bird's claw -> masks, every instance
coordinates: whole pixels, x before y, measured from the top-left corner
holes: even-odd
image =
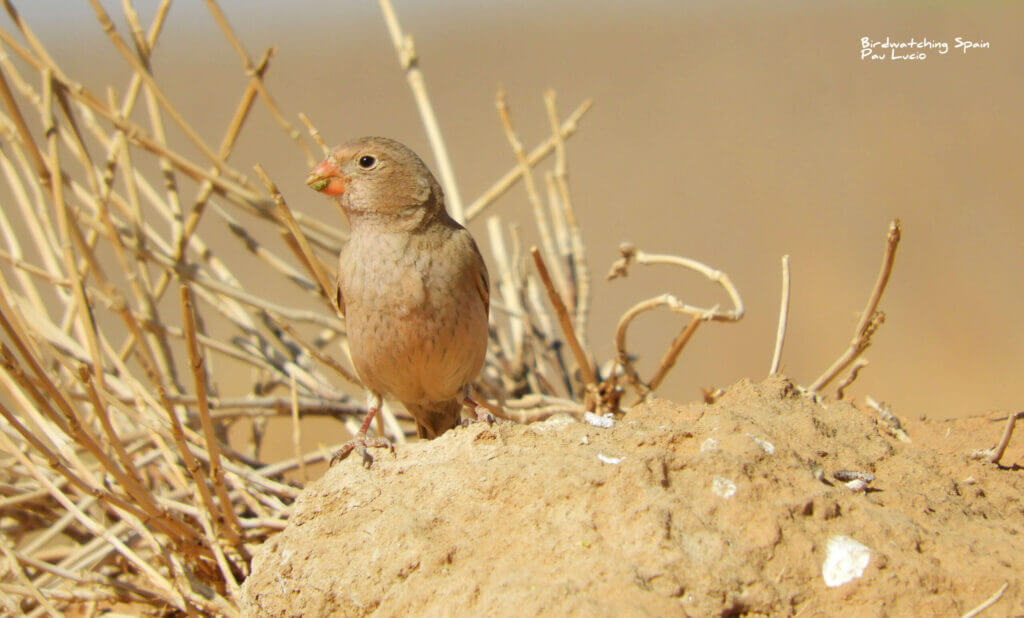
[[[368,448],[387,448],[393,456],[397,456],[394,447],[390,441],[385,438],[381,437],[376,438],[356,437],[345,444],[335,453],[330,462],[329,466],[332,466],[348,457],[354,451],[358,452],[362,459],[363,466],[369,469],[375,459],[368,453]]]
[[[474,408],[475,418],[466,418],[462,419],[461,423],[464,428],[472,424],[483,422],[487,423],[489,425],[493,425],[496,421],[495,416],[482,405],[478,405]]]

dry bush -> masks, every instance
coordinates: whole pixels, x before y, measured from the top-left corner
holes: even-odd
[[[89,0],[111,43],[134,72],[122,95],[98,92],[65,73],[6,0],[14,30],[0,30],[1,165],[11,198],[0,210],[0,350],[4,371],[0,373],[0,512],[6,561],[0,586],[0,602],[10,614],[56,614],[78,606],[128,606],[156,613],[237,614],[237,593],[254,547],[283,527],[302,483],[289,473],[330,456],[331,448],[302,454],[297,446],[304,418],[327,415],[354,432],[366,408],[350,394],[360,387],[347,361],[344,322],[332,310],[333,268],[346,232],[290,209],[266,171],[256,166],[256,182],[227,162],[254,106],[264,105],[310,167],[326,147],[310,121],[298,113],[308,137],[279,109],[263,81],[273,50],[252,59],[213,0],[206,1],[211,15],[240,59],[249,83],[243,92],[211,93],[240,102],[215,148],[179,114],[149,70],[150,57],[171,3],[163,0],[148,27],[141,24],[129,0],[123,2],[129,32],[121,34],[96,0]],[[552,135],[530,150],[521,145],[502,92],[496,107],[515,162],[481,197],[462,204],[410,38],[403,33],[388,0],[381,0],[382,12],[422,117],[453,216],[469,223],[520,181],[533,210],[540,248],[524,248],[518,229],[491,215],[486,222],[493,282],[490,351],[476,388],[503,416],[525,422],[564,412],[580,417],[619,412],[624,389],[633,388],[640,400],[657,388],[701,322],[739,320],[745,309],[727,275],[687,258],[647,254],[625,244],[608,277],[624,276],[633,264],[674,264],[696,270],[724,287],[731,309],[695,307],[668,293],[640,302],[622,316],[616,334],[617,358],[598,365],[586,344],[590,273],[568,182],[565,143],[590,105],[587,100],[563,119],[551,91],[543,97]],[[661,307],[690,316],[649,381],[639,376],[627,348],[627,329],[639,314]],[[271,416],[291,416],[296,453],[291,459],[269,465],[259,460],[265,422]],[[400,444],[415,431],[407,414],[386,407],[377,429]],[[219,374],[228,366],[247,366],[252,377],[242,396],[221,395]],[[200,223],[228,228],[233,246],[211,246],[199,235]],[[227,430],[240,420],[252,425],[247,444],[230,445]],[[243,284],[241,271],[263,273],[259,289]],[[267,289],[292,290],[291,305],[270,297]],[[186,150],[171,148],[169,133],[186,142]],[[243,255],[239,265],[218,257],[231,252]],[[857,331],[866,338],[877,324],[870,321]]]

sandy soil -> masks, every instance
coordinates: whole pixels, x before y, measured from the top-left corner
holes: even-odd
[[[1003,468],[967,459],[967,450],[994,442],[1000,428],[989,419],[910,423],[911,442],[898,441],[876,417],[845,402],[815,403],[797,393],[788,379],[774,378],[758,384],[739,382],[713,405],[656,401],[637,409],[607,429],[561,417],[530,426],[503,423],[459,428],[434,441],[401,446],[395,458],[382,454],[368,471],[351,457],[311,485],[297,503],[288,528],[262,547],[243,589],[247,613],[256,616],[349,615],[840,615],[958,615],[980,604],[1007,582],[1011,585],[988,615],[1010,615],[1024,611],[1024,590],[1019,583],[1024,560],[1024,473],[1018,464]],[[867,564],[860,576],[835,587],[827,586],[822,568],[834,538],[847,537],[866,547]],[[841,470],[874,475],[867,492],[853,490],[833,476]],[[1024,451],[1019,440],[1003,462],[1021,462]]]

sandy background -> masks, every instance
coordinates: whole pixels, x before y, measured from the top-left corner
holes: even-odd
[[[791,254],[794,287],[784,369],[799,382],[808,383],[845,348],[878,270],[886,227],[894,215],[904,219],[904,239],[883,308],[888,315],[854,391],[891,402],[899,416],[945,418],[1020,407],[1024,359],[1021,219],[1024,87],[1024,5],[1010,1],[964,6],[927,3],[838,3],[650,2],[623,4],[397,2],[404,26],[414,37],[465,200],[472,200],[515,162],[497,125],[492,101],[498,82],[505,84],[522,139],[531,146],[547,135],[541,93],[554,86],[564,115],[586,96],[596,101],[569,149],[573,190],[596,274],[603,275],[623,239],[652,252],[679,253],[728,271],[743,295],[749,314],[739,325],[716,325],[700,330],[660,394],[678,400],[693,400],[700,389],[767,373],[777,317],[781,254]],[[269,44],[279,47],[266,79],[286,114],[307,113],[332,143],[363,134],[387,135],[406,142],[434,163],[382,20],[371,2],[225,2],[221,4],[254,58]],[[211,143],[216,143],[246,83],[239,62],[199,3],[178,2],[155,54],[154,68],[171,99]],[[19,8],[67,73],[77,75],[98,93],[109,83],[122,93],[129,69],[114,54],[88,8],[66,1],[21,2]],[[692,275],[666,271],[642,272],[624,282],[595,282],[591,339],[601,360],[610,357],[613,323],[633,301],[668,290],[697,305],[721,302],[718,289]],[[277,180],[293,208],[335,219],[337,213],[302,185],[307,166],[260,106],[232,161],[242,171],[261,161]],[[990,42],[992,48],[930,56],[922,62],[860,61],[860,37],[883,38],[953,40],[955,36]],[[678,316],[659,315],[638,324],[632,336],[647,373],[681,324]],[[518,186],[493,210],[532,229],[524,191]],[[147,24],[156,2],[138,3]],[[116,16],[120,2],[103,3]],[[472,227],[482,237],[484,217]],[[203,231],[212,242],[223,231]]]

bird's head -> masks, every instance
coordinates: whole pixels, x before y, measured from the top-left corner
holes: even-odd
[[[379,137],[367,137],[354,140],[336,148],[308,174],[307,183],[314,190],[335,197],[350,219],[366,216],[373,219],[384,218],[418,218],[444,209],[442,192],[438,183],[421,159],[409,148],[396,141]]]

